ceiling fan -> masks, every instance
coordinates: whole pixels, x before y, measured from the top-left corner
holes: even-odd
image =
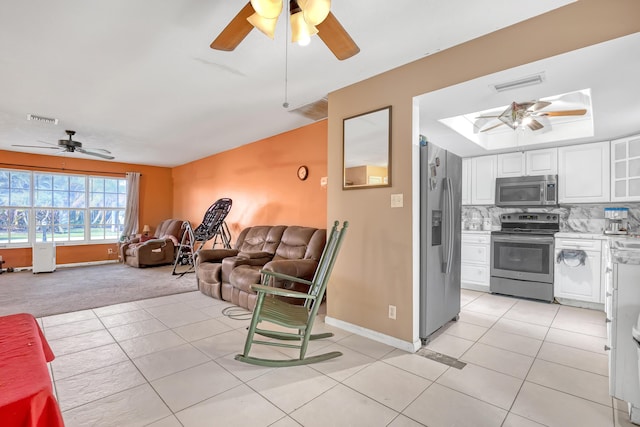
[[[339,60],[347,59],[359,53],[359,48],[344,28],[330,11],[330,0],[289,0],[289,7],[292,41],[303,45],[308,43],[310,36],[317,34],[325,44]],[[230,22],[210,45],[212,49],[228,51],[234,50],[249,33],[252,29],[256,28],[273,39],[277,20],[283,8],[283,0],[250,0]]]
[[[540,111],[553,103],[546,101],[531,101],[522,103],[512,102],[500,115],[484,115],[476,117],[476,119],[497,119],[501,122],[485,128],[481,128],[479,132],[486,132],[503,125],[509,126],[515,130],[521,127],[527,127],[533,131],[541,129],[545,126],[535,118],[566,116],[577,116],[586,115],[587,109],[562,110],[556,111]]]
[[[11,145],[17,147],[28,147],[60,150],[64,152],[77,152],[110,160],[116,157],[110,156],[111,152],[105,149],[98,148],[96,149],[86,149],[82,147],[82,143],[71,139],[76,132],[72,130],[65,130],[66,134],[68,135],[68,139],[60,139],[57,144],[44,141],[39,141],[53,146],[51,146],[17,145],[18,144]]]

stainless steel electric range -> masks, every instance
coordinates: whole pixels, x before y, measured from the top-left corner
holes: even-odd
[[[501,230],[491,232],[491,265],[490,292],[495,293],[547,301],[552,302],[554,298],[553,284],[554,258],[554,234],[559,231],[559,215],[551,213],[510,213],[501,215]]]

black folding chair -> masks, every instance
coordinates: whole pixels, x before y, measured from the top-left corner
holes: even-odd
[[[230,249],[230,232],[224,220],[231,209],[232,204],[232,200],[228,198],[221,198],[211,205],[205,214],[201,224],[193,230],[189,221],[185,221],[182,226],[184,230],[181,242],[174,262],[173,275],[182,275],[186,273],[194,271],[194,254],[205,246],[207,242],[213,239],[213,247],[220,243],[224,248]],[[179,272],[175,272],[179,266],[188,266],[186,271]]]

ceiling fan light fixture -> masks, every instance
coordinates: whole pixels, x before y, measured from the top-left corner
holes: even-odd
[[[282,0],[250,0],[251,5],[257,14],[266,19],[277,19],[282,12],[283,4]]]
[[[255,13],[247,18],[247,21],[257,29],[269,37],[269,38],[274,39],[275,35],[275,31],[277,23],[277,17],[273,19],[265,18],[258,14],[259,13]]]
[[[291,29],[292,35],[291,42],[297,42],[301,45],[309,45],[311,35],[317,34],[318,32],[317,28],[313,25],[309,25],[304,19],[302,11],[297,11],[299,12],[292,13],[290,17]]]
[[[498,116],[498,119],[508,126],[515,130],[517,129],[520,124],[520,121],[523,117],[521,106],[517,103],[513,102],[505,111]]]
[[[303,12],[304,18],[307,23],[314,26],[318,25],[324,21],[330,12],[331,2],[330,0],[298,0],[298,3]]]

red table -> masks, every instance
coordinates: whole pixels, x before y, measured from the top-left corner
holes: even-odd
[[[0,425],[4,426],[29,427],[52,427],[65,426],[56,400],[54,396],[47,363],[54,359],[54,355],[42,333],[34,317],[29,314],[18,314],[0,317]]]

